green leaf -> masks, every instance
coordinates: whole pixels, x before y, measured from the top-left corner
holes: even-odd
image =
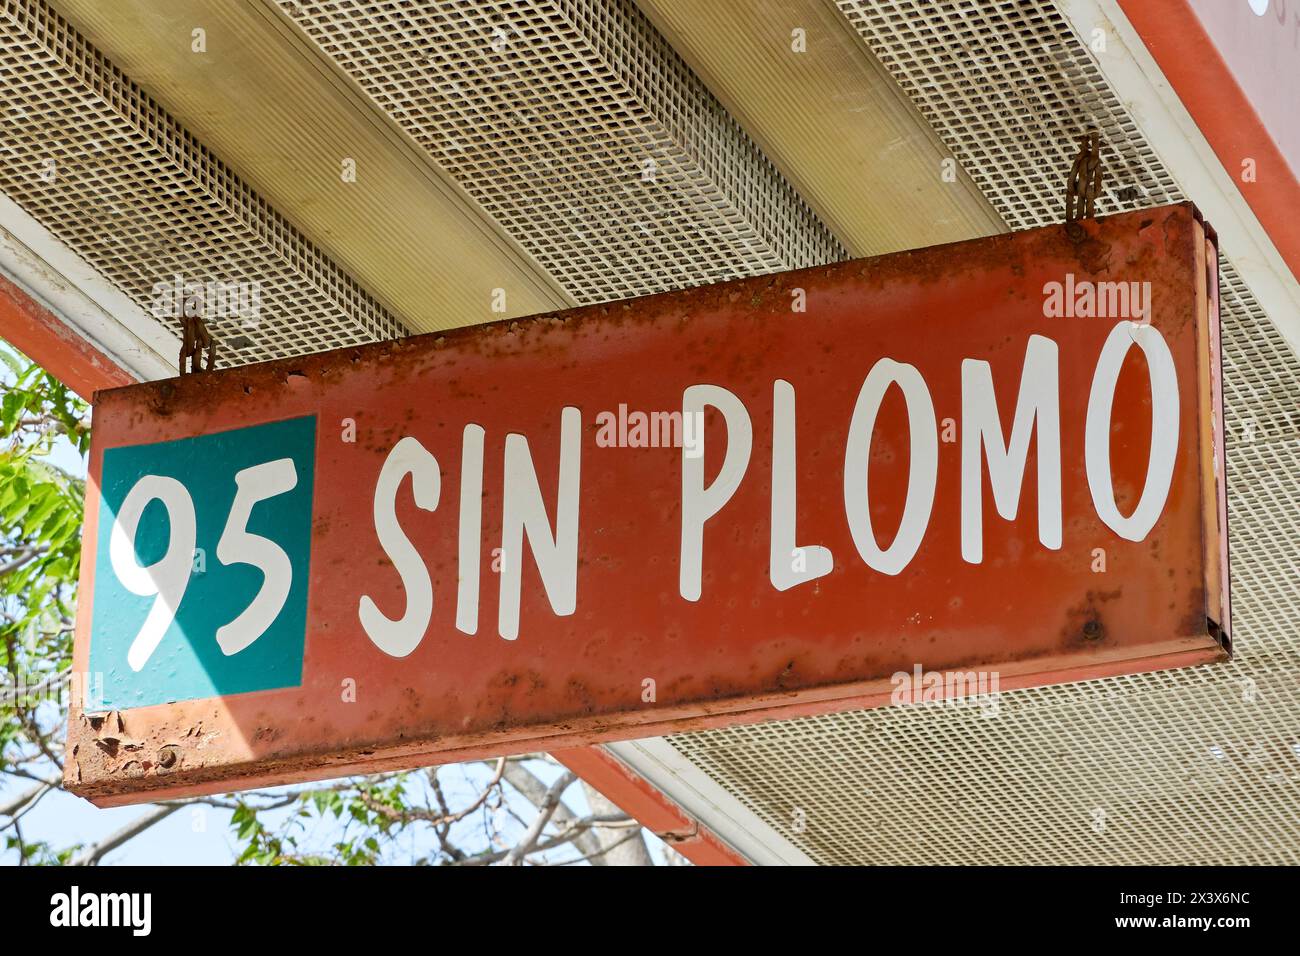
[[[9,369],[16,379],[22,376],[25,369],[26,364],[16,355],[6,348],[0,347],[0,359]]]

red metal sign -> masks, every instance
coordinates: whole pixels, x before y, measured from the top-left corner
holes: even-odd
[[[1227,659],[1228,621],[1215,246],[1191,205],[1185,204],[1073,224],[98,393],[74,670],[84,675],[88,703],[70,716],[68,787],[102,804],[284,782],[881,704],[995,700],[998,690]]]

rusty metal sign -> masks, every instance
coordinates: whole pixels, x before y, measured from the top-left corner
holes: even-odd
[[[1227,659],[1229,649],[1215,242],[1188,203],[1009,235],[101,392],[96,397],[75,665],[87,695],[69,718],[67,786],[103,805],[635,737],[721,724],[895,703],[918,706],[994,701],[1000,690]]]

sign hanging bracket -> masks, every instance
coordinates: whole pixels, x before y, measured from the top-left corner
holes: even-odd
[[[1066,209],[1065,222],[1069,223],[1095,216],[1095,201],[1100,193],[1103,175],[1100,156],[1100,143],[1098,130],[1092,129],[1080,138],[1080,149],[1073,162],[1066,186]]]

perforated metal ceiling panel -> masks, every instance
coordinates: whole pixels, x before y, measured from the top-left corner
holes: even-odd
[[[673,736],[669,742],[811,857],[825,863],[1053,864],[1058,863],[1300,863],[1300,533],[1300,432],[1300,365],[1226,262],[1222,293],[1235,660],[1231,663],[1002,694],[996,716],[974,707],[891,708]],[[979,3],[974,0],[840,0],[838,6],[1012,227],[1025,228],[1061,221],[1062,183],[1078,134],[1092,125],[1102,131],[1109,190],[1099,209],[1109,212],[1184,199],[1056,6],[1048,0]],[[1125,186],[1138,187],[1130,200],[1116,195]]]
[[[637,0],[637,5],[854,256],[870,256],[1001,232],[1007,229],[975,185],[957,168],[947,182],[940,175],[950,156],[906,96],[873,57],[863,55],[861,40],[826,0],[744,0],[740,16],[736,4],[707,0]]]
[[[157,304],[156,283],[171,285],[178,274],[184,282],[258,282],[260,309],[229,318],[212,317],[209,323],[222,344],[221,365],[267,359],[403,335],[400,323],[279,215],[40,0],[1,0],[0,5],[0,74],[5,102],[0,114],[0,189],[148,311]]]
[[[846,258],[846,252],[630,0],[498,0],[433,4],[383,0],[337,0],[315,3],[280,0],[281,9],[580,303],[604,301]]]

